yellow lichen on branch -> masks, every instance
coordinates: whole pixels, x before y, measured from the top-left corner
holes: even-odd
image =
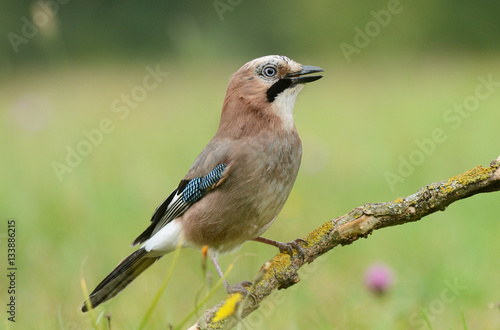
[[[350,244],[361,237],[365,237],[375,230],[419,220],[428,215],[440,210],[445,210],[448,205],[461,199],[469,197],[480,193],[491,192],[500,190],[500,157],[496,160],[492,161],[489,167],[478,166],[462,174],[454,176],[447,180],[430,184],[420,189],[415,194],[386,203],[368,203],[354,209],[347,214],[326,222],[322,225],[304,237],[306,244],[302,243],[304,254],[303,260],[296,252],[292,256],[286,253],[279,253],[274,257],[259,271],[258,278],[251,291],[251,299],[246,299],[242,302],[241,312],[238,317],[233,317],[238,302],[234,295],[227,298],[222,302],[207,310],[192,329],[222,329],[228,329],[236,325],[239,320],[259,308],[259,303],[277,289],[284,289],[298,282],[299,278],[297,272],[304,264],[312,262],[318,257],[339,245]],[[216,322],[220,320],[225,320],[228,322]]]
[[[447,183],[450,184],[454,182],[460,183],[461,185],[465,185],[486,179],[492,173],[498,168],[498,164],[495,165],[497,166],[493,167],[484,168],[483,166],[479,165],[472,169],[464,173],[450,178]]]

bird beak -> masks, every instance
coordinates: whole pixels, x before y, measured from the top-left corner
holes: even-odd
[[[320,72],[324,72],[325,71],[321,68],[314,66],[308,66],[304,65],[303,67],[302,65],[302,70],[298,72],[289,74],[285,76],[285,79],[289,79],[292,83],[293,84],[306,83],[315,81],[323,77],[322,75],[302,76],[304,75],[312,73]]]

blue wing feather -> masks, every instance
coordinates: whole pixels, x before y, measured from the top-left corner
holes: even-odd
[[[145,242],[168,223],[181,215],[193,204],[200,200],[222,180],[224,171],[228,164],[219,164],[204,177],[196,177],[190,180],[182,180],[178,187],[169,196],[156,210],[152,217],[150,226],[133,241],[132,246]]]
[[[189,203],[194,203],[201,199],[209,190],[213,186],[217,183],[222,179],[222,175],[227,165],[225,164],[220,164],[205,176],[201,178],[197,177],[190,180],[186,186],[183,191],[183,198],[184,202]]]

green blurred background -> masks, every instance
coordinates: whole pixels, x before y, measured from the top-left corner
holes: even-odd
[[[284,242],[306,234],[323,223],[367,202],[389,201],[413,193],[422,186],[454,176],[479,164],[486,165],[500,154],[498,143],[500,94],[500,3],[489,1],[379,1],[346,3],[338,1],[283,2],[227,0],[215,1],[54,1],[3,1],[0,13],[0,142],[1,214],[2,269],[6,272],[7,220],[17,220],[17,323],[6,322],[8,314],[2,312],[2,324],[12,329],[89,329],[91,319],[78,310],[84,298],[79,280],[84,277],[90,290],[124,257],[133,250],[127,245],[147,226],[152,212],[177,184],[216,129],[224,93],[232,73],[250,59],[269,54],[287,55],[300,63],[324,67],[324,79],[307,86],[295,106],[296,125],[303,140],[303,162],[295,187],[279,218],[265,236]],[[367,239],[336,250],[299,272],[303,280],[292,289],[272,297],[261,310],[246,320],[245,329],[427,329],[462,329],[464,320],[469,330],[500,328],[500,294],[498,249],[500,228],[498,194],[486,194],[458,202],[444,211],[415,223],[377,231]],[[167,324],[176,324],[193,308],[202,277],[199,251],[185,249],[175,270],[173,278],[148,324],[150,328],[165,328]],[[117,297],[96,311],[109,313],[113,329],[136,329],[165,276],[172,258],[167,256]],[[249,242],[233,255],[221,257],[223,269],[241,255],[229,277],[231,283],[251,279],[262,264],[277,252],[271,247]],[[383,263],[392,269],[396,282],[384,296],[376,296],[364,286],[365,271],[374,263]],[[142,89],[145,77],[156,69],[165,73],[154,88]],[[0,289],[3,307],[7,300],[7,282],[3,274]],[[215,303],[225,296],[222,288],[209,303]],[[133,95],[127,107],[122,95]],[[437,129],[442,137],[431,142]]]

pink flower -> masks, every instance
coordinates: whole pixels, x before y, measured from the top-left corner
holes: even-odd
[[[368,289],[377,295],[381,295],[385,294],[388,289],[394,284],[394,277],[392,269],[385,264],[379,263],[378,264],[374,264],[369,267],[365,274],[364,282]]]

